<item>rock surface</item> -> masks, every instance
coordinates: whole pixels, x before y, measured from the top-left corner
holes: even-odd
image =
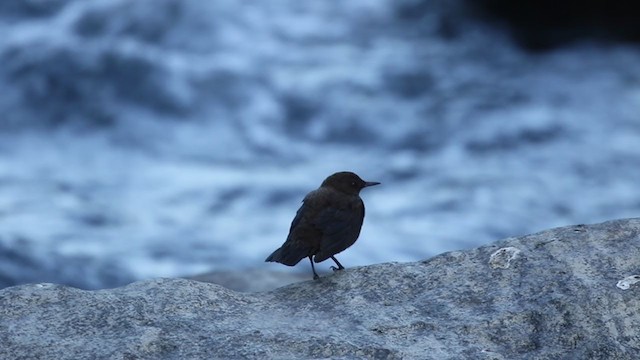
[[[239,293],[214,284],[181,279],[161,279],[136,283],[117,289],[89,291],[51,284],[37,284],[12,287],[0,291],[0,357],[18,359],[187,359],[238,358],[261,359],[345,358],[466,359],[637,359],[640,353],[640,285],[631,283],[626,290],[615,285],[621,280],[640,273],[640,219],[628,219],[587,226],[581,225],[559,228],[519,238],[511,238],[472,250],[446,253],[421,262],[400,264],[390,263],[350,269],[312,281],[305,281],[264,293]]]

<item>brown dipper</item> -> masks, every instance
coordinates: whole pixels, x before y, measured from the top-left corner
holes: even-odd
[[[288,237],[282,246],[273,252],[265,261],[270,262],[278,262],[292,267],[305,257],[310,259],[314,280],[319,278],[314,266],[314,262],[318,263],[330,258],[335,262],[338,267],[330,267],[335,271],[345,269],[334,256],[354,244],[360,233],[365,214],[365,208],[362,200],[359,196],[359,192],[366,187],[381,184],[377,182],[366,182],[353,172],[338,172],[326,178],[319,188],[306,195],[301,206],[291,224]]]

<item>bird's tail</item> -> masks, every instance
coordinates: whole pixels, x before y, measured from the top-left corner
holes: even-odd
[[[307,256],[305,251],[298,251],[290,246],[283,246],[276,250],[270,255],[265,259],[265,262],[276,262],[281,263],[285,265],[292,266],[296,265],[299,261]]]
[[[281,255],[282,248],[279,248],[276,250],[270,255],[265,259],[265,262],[277,262]]]

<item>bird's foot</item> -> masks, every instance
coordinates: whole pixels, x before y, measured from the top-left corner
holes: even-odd
[[[314,280],[318,280],[320,277],[316,274],[314,274],[313,278]]]
[[[341,266],[342,267],[338,267],[332,266],[330,267],[334,272],[344,270],[345,268]]]

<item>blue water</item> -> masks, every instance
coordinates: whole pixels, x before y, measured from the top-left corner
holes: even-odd
[[[303,196],[334,171],[353,170],[365,179],[384,183],[361,193],[368,211],[359,241],[338,257],[345,266],[423,259],[448,250],[463,249],[556,226],[640,216],[640,49],[632,46],[582,42],[545,53],[529,54],[517,48],[501,30],[476,20],[459,1],[433,5],[419,20],[398,15],[398,2],[369,0],[308,2],[281,0],[264,2],[226,1],[143,0],[59,1],[0,7],[0,110],[0,286],[37,281],[59,282],[86,288],[114,287],[141,278],[197,274],[205,271],[256,268],[285,270],[281,265],[262,262],[283,240]],[[305,262],[291,271],[309,271]]]

